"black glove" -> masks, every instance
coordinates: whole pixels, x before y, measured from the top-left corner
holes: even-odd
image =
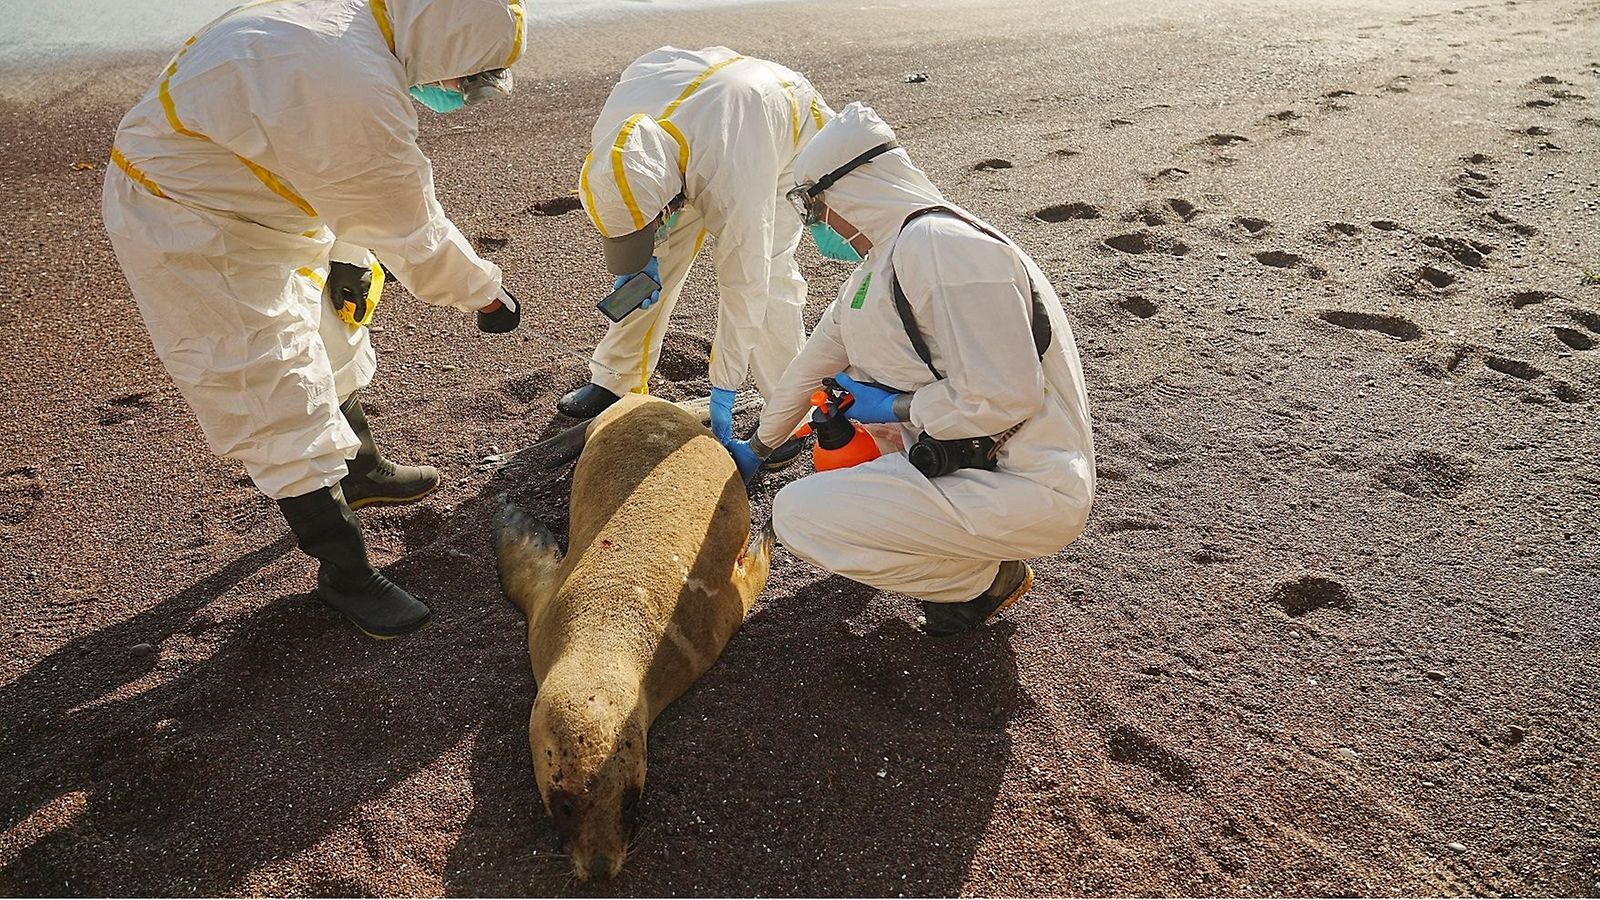
[[[372,272],[369,267],[336,261],[330,263],[329,271],[324,284],[324,295],[340,318],[350,325],[366,325],[370,320],[373,307],[369,300],[372,284]]]
[[[500,308],[492,312],[478,311],[477,316],[477,325],[480,331],[487,333],[500,334],[511,332],[519,326],[521,316],[520,305],[516,299],[502,287],[499,296]]]

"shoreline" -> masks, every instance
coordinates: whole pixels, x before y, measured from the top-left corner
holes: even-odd
[[[1599,887],[1596,699],[1600,546],[1586,514],[1600,503],[1600,290],[1583,273],[1600,267],[1600,12],[1581,0],[1206,4],[963,0],[867,5],[829,0],[720,8],[535,28],[512,98],[421,123],[442,203],[525,303],[524,326],[586,351],[605,328],[593,304],[609,286],[590,224],[569,202],[595,114],[622,66],[653,46],[722,44],[802,70],[836,109],[857,98],[877,109],[941,190],[1027,248],[1062,295],[1084,364],[1097,446],[1098,496],[1088,532],[1061,554],[1035,562],[1037,586],[994,628],[955,644],[919,638],[911,605],[814,570],[780,548],[756,611],[703,680],[655,721],[641,815],[650,831],[608,893],[649,896],[1594,894]],[[0,258],[0,392],[12,402],[0,428],[0,639],[0,895],[592,895],[567,881],[527,761],[527,627],[502,598],[486,530],[503,493],[562,534],[567,516],[564,478],[483,464],[561,429],[553,403],[587,373],[531,334],[481,336],[469,318],[389,292],[373,333],[380,369],[363,399],[387,454],[440,467],[446,482],[418,506],[361,512],[375,562],[435,605],[436,624],[404,642],[367,643],[309,597],[314,573],[237,464],[215,458],[157,359],[97,219],[104,163],[117,120],[154,78],[165,51],[28,80],[0,105],[0,209],[9,225]],[[715,311],[711,266],[701,261],[674,316],[652,391],[671,400],[702,395]],[[812,324],[849,270],[801,252]],[[806,463],[753,487],[757,518]]]

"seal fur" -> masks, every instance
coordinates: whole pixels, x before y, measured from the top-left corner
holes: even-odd
[[[568,551],[563,557],[550,531],[513,506],[502,510],[494,533],[503,592],[527,615],[530,662],[539,687],[529,721],[529,740],[538,788],[579,878],[609,878],[621,869],[646,771],[646,738],[653,719],[709,669],[741,624],[767,579],[772,539],[769,526],[751,540],[749,500],[729,454],[691,412],[655,398],[629,394],[590,423],[573,478]]]

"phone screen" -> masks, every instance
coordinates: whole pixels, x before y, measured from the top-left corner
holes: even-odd
[[[619,322],[636,309],[653,293],[660,289],[660,284],[645,272],[639,272],[597,304],[597,308],[613,322]]]

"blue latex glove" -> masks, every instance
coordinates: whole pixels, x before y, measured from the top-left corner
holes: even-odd
[[[735,462],[742,480],[748,485],[759,470],[762,460],[754,452],[748,440],[733,440],[726,442],[726,446]]]
[[[901,421],[893,414],[892,405],[899,393],[860,383],[841,372],[833,376],[840,386],[854,397],[854,403],[845,410],[845,415],[849,418],[862,423],[893,423]]]
[[[653,256],[641,271],[647,274],[660,284],[661,280],[658,259]],[[661,292],[658,288],[640,305],[639,309],[648,309],[659,301]],[[617,290],[635,275],[631,274],[616,277],[612,291]]]
[[[723,445],[728,445],[732,440],[732,412],[736,391],[723,388],[712,388],[710,396],[710,423],[713,434]]]

